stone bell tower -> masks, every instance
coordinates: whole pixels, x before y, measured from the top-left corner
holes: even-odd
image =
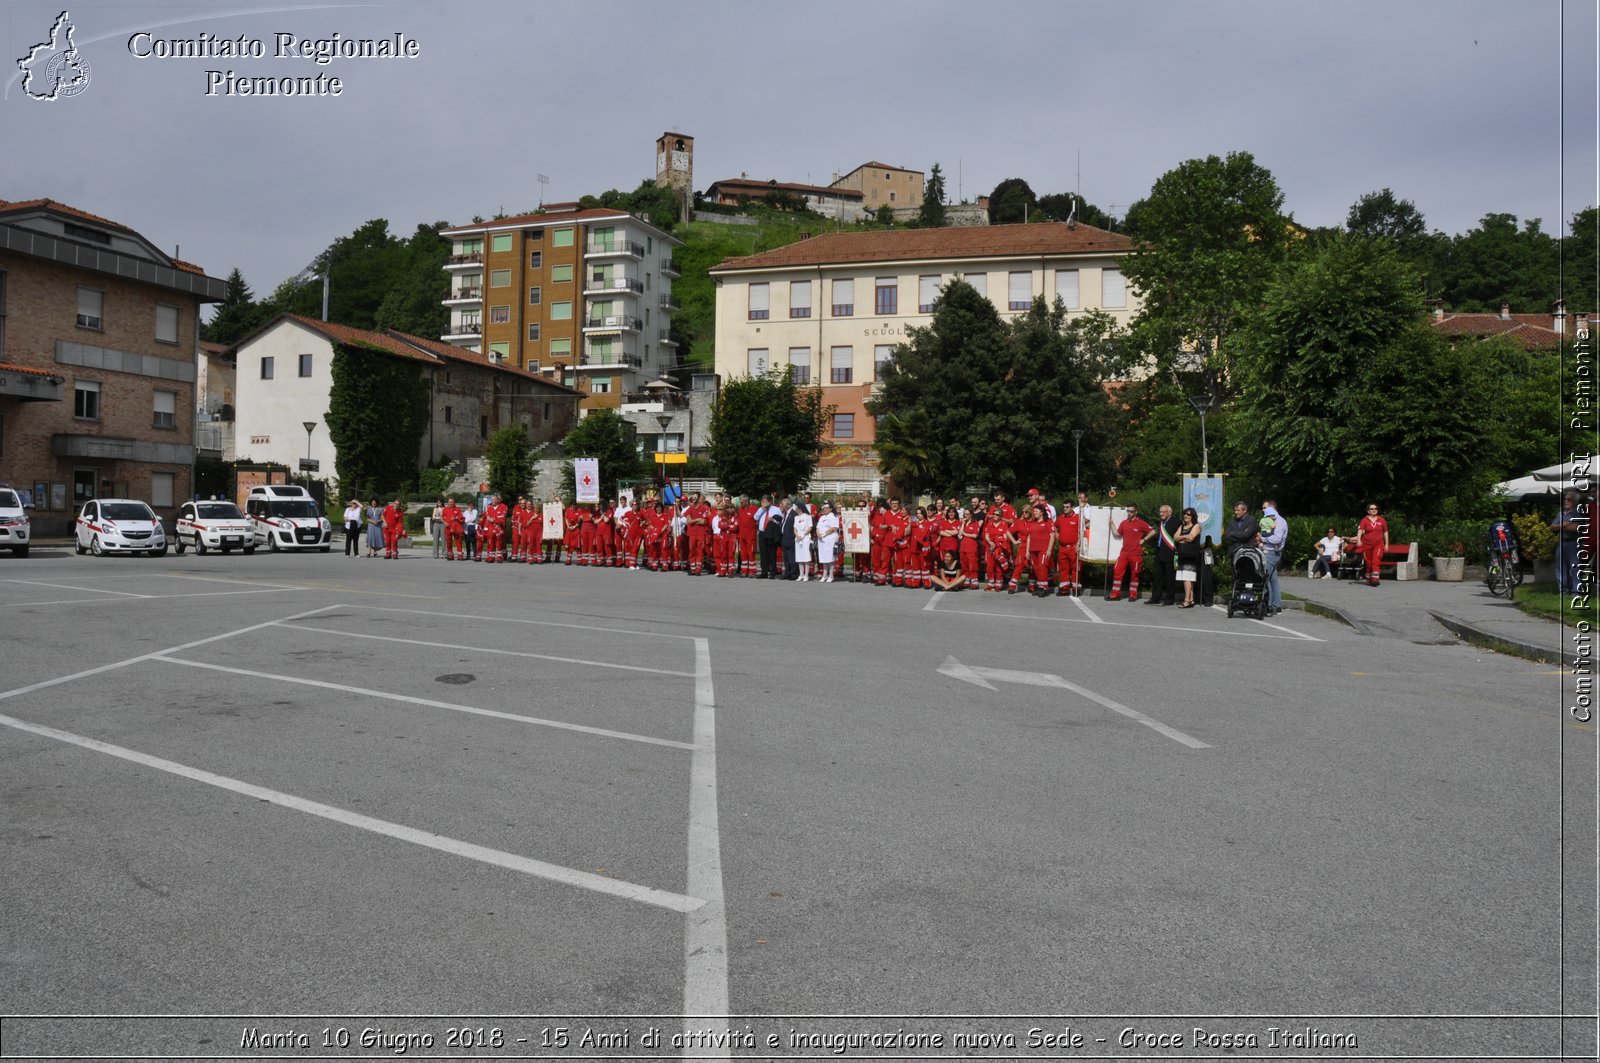
[[[691,215],[693,208],[693,161],[694,137],[685,134],[669,131],[663,133],[656,142],[656,161],[655,180],[658,187],[667,187],[673,189],[681,204],[681,216],[687,220]]]

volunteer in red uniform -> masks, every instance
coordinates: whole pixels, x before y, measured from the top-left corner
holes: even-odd
[[[929,554],[935,535],[935,526],[926,508],[919,505],[915,519],[910,525],[903,550],[901,563],[905,571],[905,586],[910,588],[931,587],[931,570],[929,566]]]
[[[896,587],[904,586],[906,574],[904,566],[903,555],[909,541],[910,517],[902,507],[899,499],[892,499],[883,522],[888,543],[889,571],[889,584]]]
[[[479,557],[487,563],[503,562],[508,508],[497,493],[484,509],[480,517],[479,540]]]
[[[578,557],[581,546],[581,508],[574,502],[564,508],[563,514],[565,557],[564,564],[573,565]]]
[[[541,512],[526,498],[519,500],[518,508],[520,515],[517,526],[521,549],[518,559],[530,564],[539,563],[542,557],[543,520]]]
[[[1048,596],[1050,567],[1055,550],[1056,539],[1054,522],[1050,519],[1047,504],[1039,501],[1035,505],[1027,523],[1026,540],[1026,560],[1031,573],[1030,593],[1041,597]]]
[[[1139,517],[1137,507],[1131,504],[1127,507],[1127,516],[1116,529],[1122,545],[1114,568],[1111,592],[1107,596],[1108,601],[1119,600],[1125,576],[1128,580],[1130,602],[1138,600],[1138,580],[1142,569],[1144,544],[1155,536],[1155,531],[1152,526]]]
[[[983,537],[985,552],[987,591],[999,592],[1009,584],[1016,540],[1012,533],[1011,523],[999,518],[996,509],[991,509],[984,524]]]
[[[389,559],[397,559],[399,555],[399,541],[403,534],[404,512],[398,499],[386,506],[382,514],[382,530],[385,548],[385,557]]]
[[[694,577],[702,574],[710,540],[713,512],[698,492],[691,495],[690,502],[683,513],[688,550],[688,570]]]
[[[890,511],[889,504],[880,498],[870,513],[868,521],[870,558],[873,582],[878,586],[884,586],[888,583],[892,565],[892,554],[891,539],[886,519]]]
[[[464,536],[465,524],[463,512],[454,500],[450,498],[441,509],[440,516],[444,525],[445,543],[445,556],[446,560],[465,559],[465,547]]]
[[[1375,503],[1369,503],[1366,514],[1358,524],[1358,546],[1367,566],[1367,581],[1370,586],[1379,586],[1383,556],[1389,545],[1389,531],[1386,519],[1379,514],[1379,506]]]
[[[979,585],[979,563],[983,525],[982,519],[973,511],[968,511],[967,517],[959,523],[958,553],[963,576],[969,589],[977,589]]]
[[[1078,548],[1080,519],[1071,500],[1064,500],[1060,513],[1054,522],[1057,542],[1058,596],[1074,596],[1081,595]]]
[[[755,578],[759,573],[759,528],[758,519],[759,506],[746,495],[741,500],[736,516],[736,535],[739,558],[739,576],[746,578]]]
[[[633,569],[637,569],[638,548],[642,538],[639,533],[639,522],[643,512],[624,497],[619,503],[614,518],[618,549],[618,564]]]
[[[596,509],[594,520],[595,528],[595,547],[593,564],[604,567],[615,565],[615,505],[609,498],[602,501]]]

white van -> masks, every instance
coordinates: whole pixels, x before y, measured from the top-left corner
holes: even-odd
[[[33,505],[31,497],[25,498],[6,484],[0,483],[0,548],[9,548],[14,556],[21,558],[29,556],[31,521],[25,510]]]
[[[247,497],[246,512],[252,526],[252,542],[257,546],[266,546],[270,551],[316,549],[326,554],[331,548],[332,527],[315,500],[304,487],[297,485],[259,485],[251,488]]]

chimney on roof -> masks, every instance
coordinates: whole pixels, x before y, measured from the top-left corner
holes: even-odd
[[[1509,303],[1503,303],[1500,309],[1499,316],[1500,320],[1510,320],[1510,312]]]
[[[1565,300],[1559,300],[1555,303],[1553,319],[1553,330],[1563,336],[1565,335],[1566,313]]]

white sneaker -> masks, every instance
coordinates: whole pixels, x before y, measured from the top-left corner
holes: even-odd
[[[807,582],[809,579],[809,575],[803,574],[798,577],[798,582]]]

